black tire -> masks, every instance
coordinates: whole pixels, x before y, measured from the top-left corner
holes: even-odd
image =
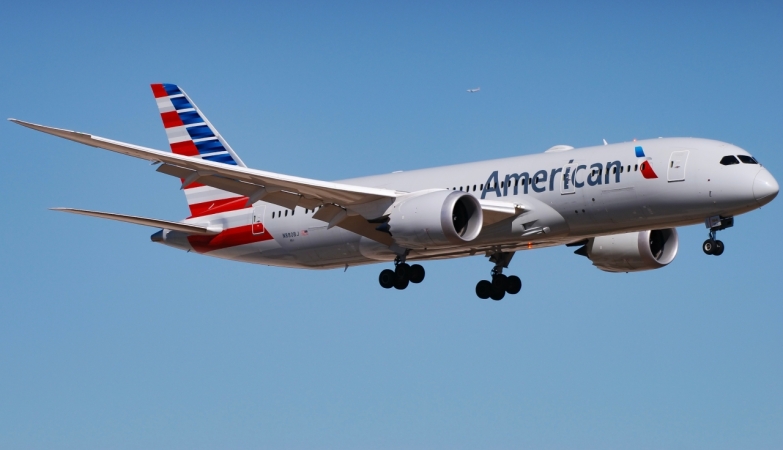
[[[498,275],[493,275],[492,280],[493,289],[500,290],[505,292],[507,284],[508,276],[501,274],[496,274]]]
[[[421,265],[415,264],[411,265],[408,271],[409,277],[410,282],[417,284],[423,281],[425,274],[425,270]]]
[[[402,264],[398,264],[395,268],[395,273],[397,277],[397,279],[403,279],[403,278],[407,281],[409,281],[410,270],[410,266],[409,265],[405,263],[400,263]]]
[[[715,256],[719,256],[723,253],[725,248],[723,242],[719,240],[718,239],[715,243],[714,249],[712,254]]]
[[[492,292],[490,296],[493,300],[498,301],[502,300],[504,297],[506,293],[505,289],[493,286],[492,288]]]
[[[389,289],[395,286],[396,278],[395,272],[389,269],[385,269],[380,273],[379,278],[379,282],[382,287],[386,289]]]
[[[409,284],[409,280],[406,276],[405,278],[397,278],[394,285],[394,288],[398,290],[403,290],[407,288]]]
[[[482,280],[477,283],[476,288],[476,294],[479,298],[484,299],[488,299],[492,292],[492,284],[487,280]]]
[[[715,245],[714,241],[711,239],[709,239],[704,241],[702,248],[705,254],[710,255],[712,255],[714,251]]]
[[[514,295],[520,292],[522,285],[521,279],[519,277],[512,275],[507,278],[506,285],[506,292],[509,294]]]

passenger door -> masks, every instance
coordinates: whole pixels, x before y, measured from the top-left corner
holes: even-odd
[[[667,178],[669,182],[685,181],[685,177],[686,165],[689,152],[688,150],[683,150],[681,151],[675,151],[671,154],[668,167]]]

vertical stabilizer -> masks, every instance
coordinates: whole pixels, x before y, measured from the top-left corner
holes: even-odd
[[[176,154],[232,165],[246,167],[244,163],[181,88],[174,84],[153,84],[151,85],[172,152]],[[244,208],[247,199],[236,194],[196,183],[187,185],[184,190],[192,216],[198,216]]]

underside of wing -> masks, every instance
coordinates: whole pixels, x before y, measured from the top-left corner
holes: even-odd
[[[218,234],[223,229],[188,224],[177,222],[113,213],[71,208],[51,208],[52,210],[57,211],[94,217],[119,221],[129,223],[184,232],[191,234]]]

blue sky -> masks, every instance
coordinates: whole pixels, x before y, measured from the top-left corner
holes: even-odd
[[[177,220],[188,214],[177,180],[158,174],[144,162],[49,137],[6,123],[3,151],[15,157],[0,166],[0,200],[6,228],[0,239],[0,448],[778,448],[783,438],[783,310],[777,225],[783,222],[782,200],[736,219],[736,226],[720,234],[727,247],[722,258],[708,257],[699,250],[707,230],[698,226],[680,229],[680,253],[670,267],[640,274],[606,274],[564,247],[517,254],[509,270],[523,278],[523,293],[500,302],[479,301],[472,292],[476,281],[487,276],[490,266],[483,257],[427,263],[427,281],[402,292],[382,290],[376,283],[382,265],[318,272],[245,265],[187,254],[148,242],[152,229],[54,213],[47,207],[72,206]],[[743,146],[782,180],[783,8],[779,2],[661,2],[640,7],[616,3],[550,2],[527,6],[510,3],[334,3],[136,2],[132,4],[20,2],[5,5],[0,20],[0,111],[7,116],[164,149],[167,144],[148,84],[167,81],[181,84],[251,167],[330,180],[334,179],[539,152],[557,144],[583,146],[662,136],[699,136]]]

